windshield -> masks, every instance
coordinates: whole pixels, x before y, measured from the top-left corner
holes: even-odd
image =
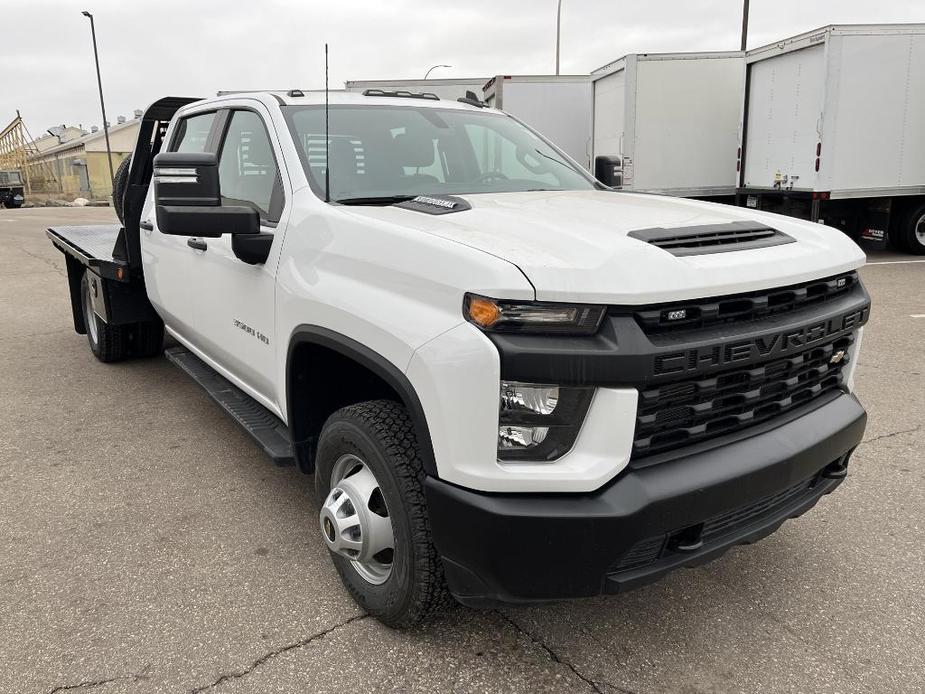
[[[503,114],[452,109],[342,105],[330,107],[329,124],[330,192],[332,200],[359,202],[425,194],[455,194],[509,192],[539,190],[588,190],[596,187],[592,180],[582,173],[559,152],[517,121]],[[323,193],[326,162],[324,143],[325,117],[323,106],[284,108],[308,177],[316,192]]]
[[[20,172],[15,170],[13,171],[0,171],[0,185],[21,185],[22,183]]]

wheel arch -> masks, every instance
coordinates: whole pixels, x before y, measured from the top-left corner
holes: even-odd
[[[409,413],[420,448],[424,470],[429,475],[438,476],[433,447],[424,409],[410,380],[393,362],[356,340],[326,328],[310,325],[300,325],[293,332],[288,345],[286,367],[286,392],[287,414],[296,459],[300,468],[307,473],[314,472],[314,459],[320,432],[328,416],[342,407],[371,399],[393,399],[403,404]]]

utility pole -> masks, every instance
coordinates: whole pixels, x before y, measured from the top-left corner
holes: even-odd
[[[744,4],[743,5],[742,26],[741,33],[741,45],[740,50],[744,52],[747,48],[748,19],[749,17],[749,0],[743,0]]]
[[[561,27],[561,20],[562,0],[558,0],[556,33],[556,50],[555,73],[558,77],[560,73],[560,49]]]
[[[81,13],[90,20],[92,38],[96,70],[103,122],[103,126],[111,183],[114,178],[114,174],[109,136],[101,80],[99,63],[94,21],[93,15],[86,10]]]

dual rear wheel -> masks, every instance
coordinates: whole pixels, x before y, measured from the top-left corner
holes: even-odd
[[[164,326],[160,320],[147,321],[124,325],[114,325],[106,323],[94,312],[91,292],[96,290],[86,270],[81,281],[81,307],[84,324],[90,348],[95,357],[105,363],[120,361],[130,357],[150,357],[159,355],[162,351],[164,336]]]

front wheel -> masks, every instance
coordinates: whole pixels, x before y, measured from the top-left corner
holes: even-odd
[[[327,420],[319,440],[315,480],[317,494],[322,503],[319,515],[321,534],[343,583],[359,605],[386,625],[401,628],[413,626],[434,617],[452,604],[446,585],[441,561],[432,543],[423,487],[424,475],[418,444],[408,413],[400,404],[390,401],[372,401],[342,408]]]

